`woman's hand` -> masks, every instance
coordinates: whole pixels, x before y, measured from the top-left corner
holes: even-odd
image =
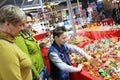
[[[85,54],[85,58],[89,61],[90,60],[94,58],[90,56],[91,55]]]
[[[42,78],[38,78],[37,80],[42,80]]]
[[[80,71],[82,70],[83,66],[82,64],[78,64],[78,67]]]

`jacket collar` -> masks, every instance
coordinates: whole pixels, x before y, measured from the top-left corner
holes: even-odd
[[[16,42],[15,41],[15,38],[9,34],[2,31],[0,31],[0,38],[3,39],[4,39],[12,43]]]
[[[64,47],[65,43],[63,46],[62,44],[60,48],[55,41],[53,41],[53,45],[51,46],[53,46],[58,50],[63,53],[64,52],[66,52],[65,45]]]
[[[26,39],[27,37],[27,39],[31,39],[32,40],[33,39],[33,35],[31,31],[21,31],[20,34],[22,37]]]

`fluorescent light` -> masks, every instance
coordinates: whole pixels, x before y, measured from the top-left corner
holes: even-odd
[[[32,0],[26,0],[29,2],[34,1]]]
[[[57,5],[59,4],[59,2],[53,2],[49,4],[52,5],[50,6]]]
[[[104,1],[102,0],[98,0],[98,2]]]
[[[41,8],[41,6],[37,6],[35,7],[30,7],[22,8],[22,10],[28,10],[33,9],[37,9]],[[47,6],[42,6],[45,7]]]
[[[49,4],[51,5],[51,6],[55,4],[53,2]]]

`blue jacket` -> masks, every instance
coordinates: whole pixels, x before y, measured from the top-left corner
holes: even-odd
[[[63,44],[61,48],[57,45],[55,41],[54,41],[50,48],[48,52],[50,55],[51,52],[57,54],[62,60],[64,62],[69,65],[71,64],[69,54],[68,55],[69,51],[66,45],[64,43],[64,46]],[[50,74],[53,80],[69,80],[69,72],[68,72],[61,70],[57,67],[56,68],[56,64],[55,66],[51,60],[50,61],[50,69],[51,67],[50,71],[51,70]]]

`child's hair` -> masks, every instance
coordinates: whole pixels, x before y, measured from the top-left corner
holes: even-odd
[[[39,46],[41,49],[45,47],[46,45],[46,43],[42,42],[39,44]]]

